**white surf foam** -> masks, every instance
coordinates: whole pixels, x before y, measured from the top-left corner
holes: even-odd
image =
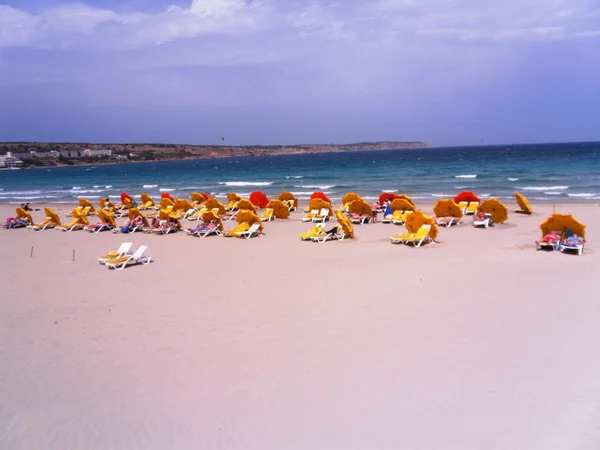
[[[455,197],[451,194],[431,194],[431,196],[436,197],[448,198],[452,198]]]
[[[550,192],[544,192],[545,195],[561,195],[564,193],[560,192],[552,192],[548,191]]]
[[[335,185],[297,185],[293,186],[296,188],[309,189],[321,189],[319,190],[330,189],[336,187]]]
[[[511,177],[507,178],[508,180],[509,181],[514,181],[512,182],[517,181],[520,179],[518,178],[509,178]]]
[[[383,192],[381,193],[395,193],[399,191],[396,189],[385,189],[381,191]]]
[[[300,179],[304,177],[302,176],[287,176],[284,178],[289,179],[291,178],[296,179]]]
[[[106,185],[105,188],[108,189],[112,188],[114,186],[110,185]]]
[[[174,188],[160,188],[159,191],[162,192],[171,192],[175,190]]]
[[[569,197],[582,198],[592,198],[600,195],[600,193],[571,193],[573,194],[568,194]]]
[[[472,179],[477,178],[478,175],[476,174],[467,174],[465,175],[459,175],[455,176],[455,178],[468,179]]]
[[[569,186],[528,186],[526,187],[520,187],[519,189],[527,191],[541,191],[560,190],[565,190],[569,188]]]
[[[142,186],[142,187],[146,189],[158,187],[158,185],[152,184],[146,184]]]
[[[255,182],[235,181],[229,181],[225,182],[221,182],[217,183],[220,185],[231,186],[241,187],[242,186],[269,186],[273,184],[273,182]]]

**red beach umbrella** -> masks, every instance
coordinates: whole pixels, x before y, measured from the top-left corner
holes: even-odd
[[[211,196],[207,193],[205,192],[201,194],[205,197],[206,201],[207,200],[211,198]]]
[[[383,192],[379,197],[379,204],[382,205],[387,201],[393,201],[396,197],[397,199],[398,195],[394,193],[389,193]]]
[[[173,203],[175,203],[175,199],[168,193],[167,192],[163,192],[161,195],[161,198],[166,198],[170,199]]]
[[[255,206],[259,208],[265,208],[269,202],[269,201],[268,197],[261,191],[251,192],[249,199],[251,203]]]
[[[133,202],[133,198],[128,194],[126,192],[122,192],[120,197],[121,199],[121,203],[124,204],[127,202]]]
[[[310,200],[312,200],[316,198],[319,198],[325,201],[330,204],[331,204],[331,200],[325,195],[325,193],[318,191],[320,192],[315,192],[311,195]]]
[[[469,191],[464,191],[460,193],[454,198],[454,203],[466,202],[470,203],[471,202],[480,202],[480,198],[476,196],[473,192]]]

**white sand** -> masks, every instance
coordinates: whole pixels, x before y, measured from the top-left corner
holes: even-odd
[[[600,316],[599,275],[600,210],[597,205],[559,205],[558,212],[570,212],[588,226],[586,251],[582,257],[535,251],[534,240],[541,236],[537,226],[552,210],[552,205],[537,205],[534,217],[511,214],[508,224],[485,230],[471,228],[469,219],[457,228],[440,230],[440,243],[417,249],[391,245],[388,238],[405,228],[383,224],[356,226],[357,240],[319,244],[299,241],[298,234],[312,227],[294,218],[266,224],[266,235],[257,239],[191,238],[183,233],[165,236],[22,230],[0,230],[2,289],[0,312],[0,450],[58,449],[350,449],[597,450],[600,446]],[[127,240],[148,246],[155,263],[115,272],[97,264],[96,258]],[[9,206],[0,206],[0,217],[11,215]],[[42,211],[33,213],[35,220],[43,219]]]

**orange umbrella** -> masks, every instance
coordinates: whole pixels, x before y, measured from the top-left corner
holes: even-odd
[[[361,199],[360,195],[359,195],[356,193],[348,193],[342,197],[342,205],[345,205],[357,200]]]
[[[390,207],[393,211],[415,211],[416,209],[415,205],[408,200],[407,200],[403,198],[396,198],[391,202]]]
[[[439,229],[432,217],[426,215],[421,211],[416,211],[407,216],[405,225],[408,231],[413,234],[417,232],[421,226],[426,225],[431,225],[431,228],[429,234],[434,241],[435,241],[439,233]]]
[[[211,222],[216,222],[217,226],[220,231],[223,231],[223,224],[221,218],[217,215],[215,215],[212,211],[208,211],[208,212],[203,213],[202,217],[203,223],[208,224]]]
[[[208,210],[218,209],[218,215],[222,215],[226,214],[226,210],[225,207],[218,199],[214,198],[209,198],[204,204],[204,208]]]
[[[243,199],[239,201],[237,206],[238,210],[249,210],[253,212],[257,212],[255,207],[250,201],[246,199]]]
[[[196,204],[200,204],[207,200],[206,199],[205,196],[197,192],[192,192],[190,196],[192,202],[196,202]]]
[[[165,199],[165,198],[170,200],[173,204],[175,203],[175,199],[168,193],[167,192],[163,192],[161,195],[161,199]]]
[[[282,200],[272,200],[268,203],[267,208],[272,208],[274,216],[279,219],[287,218],[290,216],[290,212],[288,206],[281,201]]]
[[[316,199],[311,199],[309,203],[309,210],[313,210],[328,209],[329,211],[329,216],[332,216],[331,204],[320,198],[314,198]]]
[[[370,205],[362,199],[358,199],[351,202],[349,206],[348,210],[351,214],[364,215],[372,215],[372,210]]]
[[[241,200],[242,200],[242,198],[238,196],[235,192],[231,192],[227,194],[227,201],[230,202],[237,202]]]
[[[285,191],[284,191],[279,194],[278,199],[285,202],[289,202],[289,203],[293,202],[292,206],[296,208],[300,205],[299,204],[298,200],[292,193]]]
[[[260,223],[260,230],[262,231],[264,227],[263,226],[259,216],[258,216],[253,212],[249,210],[239,210],[236,216],[237,224],[246,223],[251,226],[256,223]]]

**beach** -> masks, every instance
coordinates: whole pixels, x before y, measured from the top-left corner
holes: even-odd
[[[381,449],[597,449],[600,444],[600,362],[597,355],[600,338],[600,298],[593,293],[600,262],[595,243],[600,241],[600,210],[597,204],[556,204],[556,212],[570,213],[587,226],[585,253],[581,256],[536,251],[534,241],[542,236],[537,226],[553,211],[553,204],[533,204],[534,216],[511,213],[507,223],[487,229],[474,229],[467,217],[460,226],[440,230],[439,242],[418,248],[390,244],[389,236],[406,232],[403,226],[376,224],[355,226],[356,239],[318,244],[298,239],[312,225],[300,222],[303,212],[265,224],[265,235],[251,240],[218,237],[194,238],[182,233],[162,235],[15,230],[0,230],[4,287],[0,302],[0,448],[13,449]],[[153,263],[111,272],[96,259],[126,241],[147,246]],[[1,217],[14,215],[14,205],[0,205]],[[35,222],[44,218],[43,209],[32,213]],[[56,205],[62,218],[69,205]],[[432,205],[419,204],[419,208],[430,214]]]

